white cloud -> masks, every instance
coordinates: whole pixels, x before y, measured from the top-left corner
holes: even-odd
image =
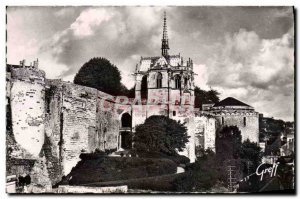
[[[220,50],[213,60],[212,58],[207,67],[209,77],[207,84],[215,87],[221,92],[222,98],[232,96],[237,98],[255,107],[257,111],[264,113],[270,116],[275,115],[284,119],[293,120],[293,111],[294,83],[293,79],[294,75],[294,60],[293,55],[294,51],[293,44],[293,28],[287,33],[280,38],[274,39],[261,39],[255,32],[242,30],[232,35],[227,35],[224,44],[220,44]]]
[[[107,12],[104,8],[90,8],[88,9],[83,11],[76,20],[75,22],[70,25],[71,30],[73,31],[75,36],[82,37],[84,37],[89,36],[94,34],[95,27],[99,26],[104,22],[108,21],[112,18],[113,14],[111,12]]]
[[[207,70],[207,66],[202,64],[194,64],[194,69],[193,67],[195,74],[194,81],[195,85],[201,88],[202,89],[207,89],[205,90],[209,89],[208,84],[207,86],[208,75]]]

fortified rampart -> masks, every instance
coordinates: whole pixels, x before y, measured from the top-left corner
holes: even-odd
[[[57,80],[45,80],[45,73],[37,68],[37,66],[25,66],[22,61],[21,65],[8,65],[7,76],[7,106],[10,110],[12,127],[11,134],[7,135],[7,143],[10,149],[9,155],[14,158],[26,161],[27,159],[34,162],[32,166],[26,170],[22,169],[27,166],[20,164],[14,165],[15,161],[8,161],[9,173],[13,172],[18,170],[17,175],[31,175],[35,181],[39,178],[34,178],[34,174],[39,173],[46,173],[43,169],[47,168],[47,177],[41,177],[45,183],[49,177],[53,185],[59,181],[63,175],[67,175],[79,160],[79,155],[83,152],[92,152],[97,149],[102,151],[109,150],[117,150],[118,144],[119,129],[120,125],[118,112],[115,105],[115,97],[109,95],[95,89]],[[38,184],[42,182],[35,182]]]
[[[10,95],[10,101],[12,117],[12,132],[14,133],[14,137],[17,143],[35,157],[38,157],[40,151],[44,142],[45,104],[45,74],[44,72],[33,67],[24,67],[18,68],[11,68]]]
[[[52,138],[55,146],[59,146],[54,149],[63,166],[62,172],[63,176],[67,174],[71,171],[72,167],[76,165],[79,160],[79,155],[84,152],[92,152],[98,149],[104,151],[106,150],[117,149],[119,124],[117,114],[112,111],[114,108],[114,103],[108,99],[114,98],[95,89],[57,80],[53,81],[49,80],[49,105],[47,105],[48,111],[48,125],[46,129],[47,135]],[[107,106],[107,111],[104,107]]]

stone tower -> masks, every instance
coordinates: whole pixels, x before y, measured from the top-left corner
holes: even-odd
[[[194,106],[194,81],[193,62],[190,58],[185,62],[180,55],[169,55],[168,51],[169,49],[169,45],[167,31],[167,23],[166,14],[164,13],[163,33],[161,49],[161,56],[151,57],[142,57],[139,63],[137,64],[135,74],[135,94],[136,98],[146,99],[149,112],[148,112],[147,116],[156,114],[169,116],[170,117],[179,117],[183,114],[187,118],[186,111],[182,111],[183,108],[189,108],[192,110]],[[155,108],[155,105],[160,105],[160,109]]]
[[[45,112],[45,72],[38,69],[38,60],[34,61],[34,65],[26,66],[25,64],[25,60],[20,62],[20,65],[11,65],[10,68],[11,75],[10,84],[10,98],[12,117],[12,128],[13,132],[16,142],[28,152],[35,157],[38,157],[41,149],[44,142],[44,134]]]
[[[248,139],[252,142],[259,143],[259,115],[252,106],[251,106],[231,97],[229,97],[217,103],[209,110],[216,119],[217,132],[221,131],[224,126],[237,126],[241,132],[242,138],[242,142]]]

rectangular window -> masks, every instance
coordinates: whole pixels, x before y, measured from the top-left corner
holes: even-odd
[[[245,118],[244,116],[243,121],[244,126],[246,126],[246,116]]]
[[[176,111],[173,111],[173,116],[176,116]]]
[[[222,125],[224,125],[224,117],[222,117]]]

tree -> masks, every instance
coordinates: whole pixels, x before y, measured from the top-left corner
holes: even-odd
[[[201,157],[197,158],[196,162],[186,167],[186,171],[185,174],[175,179],[173,183],[174,187],[176,191],[185,192],[205,191],[209,191],[213,186],[217,184],[217,183],[220,178],[220,172],[222,172],[223,168],[218,164],[216,156],[214,152],[210,150],[203,150],[203,153]]]
[[[96,57],[98,58],[93,58],[87,62],[83,65],[75,76],[74,81],[75,84],[77,84],[90,87],[95,88],[103,92],[113,95],[118,95],[122,94],[123,90],[122,91],[121,77],[120,72],[116,66],[110,63],[110,61],[104,58],[102,58]]]
[[[225,126],[221,131],[217,133],[216,140],[216,152],[218,157],[224,160],[229,159],[236,159],[240,157],[240,153],[242,141],[241,131],[239,130],[237,126]]]
[[[220,93],[215,90],[212,89],[208,91],[202,90],[198,87],[196,85],[194,92],[195,90],[195,107],[202,108],[202,105],[205,104],[211,103],[215,104],[215,103],[219,102],[219,97]]]
[[[135,86],[131,87],[133,88],[127,89],[128,88],[124,85],[122,85],[122,94],[123,96],[127,96],[129,98],[135,98]]]
[[[256,144],[258,143],[252,142],[248,139],[242,143],[240,154],[240,158],[247,161],[250,161],[254,170],[251,171],[252,173],[261,162],[262,154],[260,147]]]
[[[144,124],[139,125],[136,127],[136,131],[133,138],[134,143],[134,147],[137,151],[154,152],[160,152],[171,155],[176,154],[176,150],[181,151],[185,148],[185,145],[188,141],[189,136],[187,134],[187,129],[184,124],[164,116],[152,116],[147,118]]]

